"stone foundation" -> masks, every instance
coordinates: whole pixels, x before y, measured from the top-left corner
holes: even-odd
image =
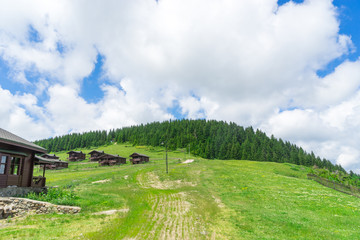
[[[45,186],[44,188],[38,187],[23,187],[9,186],[5,188],[0,188],[0,197],[10,197],[25,196],[29,193],[32,192],[36,193],[40,193],[42,192],[47,193],[47,189]]]
[[[0,198],[0,219],[4,219],[10,217],[23,216],[27,214],[38,214],[55,213],[53,212],[64,214],[75,214],[80,212],[82,208],[78,207],[68,206],[56,205],[46,202],[39,201],[21,198],[16,198],[10,197],[8,198]]]

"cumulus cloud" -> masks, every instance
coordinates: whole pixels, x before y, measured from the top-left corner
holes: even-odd
[[[302,96],[298,103],[310,107],[318,109],[333,105],[346,100],[350,97],[354,96],[357,91],[360,84],[360,60],[354,62],[346,61],[341,64],[336,68],[334,72],[328,75],[323,78],[317,78],[314,82],[315,85],[312,91],[307,90],[309,94],[306,99]]]
[[[326,77],[319,77],[316,72],[325,68],[328,63],[356,50],[349,36],[340,34],[338,13],[331,0],[307,0],[299,5],[291,1],[279,7],[276,0],[237,1],[199,0],[174,0],[94,1],[90,5],[85,1],[52,1],[38,0],[30,2],[18,0],[0,2],[0,56],[3,64],[9,66],[14,82],[33,87],[31,92],[17,94],[1,89],[1,95],[8,106],[1,109],[5,115],[16,116],[20,119],[10,130],[27,125],[36,126],[26,133],[32,136],[53,136],[75,131],[84,131],[94,129],[106,129],[159,120],[175,118],[171,110],[178,106],[180,113],[190,118],[203,118],[233,121],[241,125],[259,127],[270,134],[297,142],[306,148],[347,166],[357,168],[357,153],[352,151],[360,139],[347,136],[359,128],[358,90],[360,83],[359,61],[345,61]],[[94,72],[98,54],[103,55],[102,75],[107,81],[100,86],[104,96],[98,103],[90,103],[80,96],[83,80]],[[37,80],[30,80],[26,74],[30,71],[40,76]],[[3,126],[10,126],[7,118],[2,121]],[[46,99],[39,103],[40,95]],[[23,99],[29,97],[27,105]]]
[[[7,90],[2,89],[0,85],[0,104],[1,102],[0,115],[2,116],[0,119],[0,126],[25,138],[32,140],[48,137],[51,132],[51,130],[42,122],[40,118],[44,116],[41,108],[37,106],[37,101],[36,97],[30,94],[22,94],[20,95],[16,94],[14,95]]]
[[[88,103],[80,96],[76,90],[69,86],[58,84],[50,87],[48,91],[49,99],[45,104],[47,117],[44,121],[49,125],[54,132],[54,136],[72,132],[82,132],[91,130],[119,128],[123,126],[128,126],[146,122],[167,120],[174,117],[162,109],[164,108],[154,100],[143,99],[138,90],[133,84],[131,79],[124,79],[119,86],[103,84],[102,89],[104,92],[104,98],[97,103]]]
[[[360,92],[358,89],[355,94],[351,94],[347,99],[336,104],[333,104],[316,111],[312,109],[301,109],[287,110],[282,112],[274,113],[272,117],[261,125],[261,128],[278,137],[289,140],[298,144],[308,151],[313,151],[321,156],[332,160],[336,163],[341,165],[348,169],[358,169],[359,159],[359,152],[357,148],[360,138],[356,133],[360,130]]]

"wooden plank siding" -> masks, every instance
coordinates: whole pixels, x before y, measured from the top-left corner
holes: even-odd
[[[137,153],[133,153],[133,154],[129,156],[131,157],[130,162],[133,164],[137,164],[142,163],[149,162],[149,156],[142,154]]]
[[[73,162],[76,161],[80,161],[85,160],[86,156],[85,153],[84,153],[81,151],[70,151],[66,154],[69,154],[68,160]]]
[[[32,183],[34,164],[34,158],[36,153],[45,153],[46,150],[34,144],[23,139],[4,130],[0,128],[0,166],[2,164],[1,160],[6,158],[5,169],[3,173],[0,170],[0,188],[11,186],[26,187],[30,187]]]

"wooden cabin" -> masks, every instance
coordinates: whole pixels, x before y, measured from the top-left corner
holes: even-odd
[[[149,162],[149,156],[147,156],[142,154],[136,153],[132,153],[134,154],[130,155],[131,159],[129,160],[133,163],[131,164],[137,164],[142,163]]]
[[[5,130],[0,128],[0,188],[4,188],[9,186],[26,187],[44,187],[46,180],[44,171],[43,176],[35,177],[33,175],[34,164],[38,161],[35,158],[35,154],[42,154],[46,153],[46,149],[24,139]]]
[[[54,154],[44,154],[40,156],[43,157],[41,158],[53,160],[51,164],[50,163],[42,165],[47,169],[59,169],[68,168],[68,162],[63,161],[59,159],[59,157]]]
[[[47,159],[52,159],[57,160],[60,158],[54,154],[44,154],[40,156]]]
[[[70,151],[66,154],[69,154],[68,160],[74,162],[74,161],[78,161],[85,160],[86,156],[85,155],[82,151]]]
[[[98,158],[99,164],[100,166],[104,166],[106,165],[110,166],[124,164],[126,163],[126,158],[120,156],[118,155],[104,154]]]
[[[94,150],[89,153],[90,155],[90,161],[98,161],[98,158],[103,155],[104,155],[104,151],[100,151]]]
[[[47,169],[59,169],[68,168],[68,162],[62,161],[59,158],[59,157],[54,154],[44,154],[40,156],[46,159],[50,159],[55,160],[51,163],[53,164],[47,164],[42,167],[45,167]]]

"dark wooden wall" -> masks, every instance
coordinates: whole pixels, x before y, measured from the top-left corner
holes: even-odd
[[[5,174],[0,176],[0,187],[14,186],[25,187],[30,187],[32,179],[33,174],[33,170],[34,152],[30,150],[20,147],[10,145],[2,143],[0,143],[0,155],[8,156],[8,163],[5,170]],[[10,164],[9,164],[11,155],[12,156],[20,157],[22,159],[19,168],[19,175],[10,175]],[[25,153],[27,156],[18,155],[14,153],[9,153],[1,152],[1,150],[5,150]]]

